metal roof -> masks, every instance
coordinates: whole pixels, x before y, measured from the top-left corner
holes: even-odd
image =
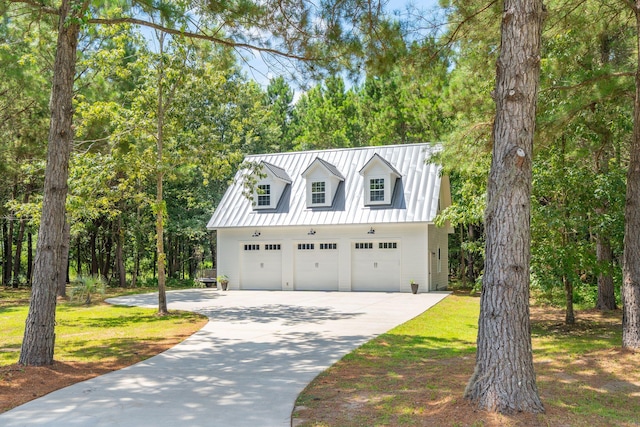
[[[321,157],[317,157],[301,174],[302,177],[306,177],[306,174],[312,167],[316,162],[321,164],[328,171],[342,181],[344,181],[345,178],[335,166],[320,158]]]
[[[265,161],[260,162],[268,169],[273,173],[273,175],[282,180],[290,184],[293,182],[285,170],[277,166]]]
[[[244,177],[249,171],[239,170],[207,225],[207,229],[304,225],[373,224],[408,222],[432,222],[437,213],[441,179],[440,174],[441,166],[426,161],[440,148],[429,144],[407,144],[346,149],[321,150],[247,156],[245,161],[257,163],[264,162],[279,168],[289,177],[295,177],[286,187],[276,209],[268,210],[254,210],[251,201],[243,195]],[[397,180],[391,206],[364,206],[364,178],[359,172],[376,154],[387,162],[402,177]],[[339,185],[331,207],[315,208],[307,207],[305,179],[301,175],[317,158],[330,165],[345,178]]]

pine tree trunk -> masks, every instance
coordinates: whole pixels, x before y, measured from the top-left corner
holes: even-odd
[[[79,29],[78,23],[74,20],[69,19],[71,10],[77,6],[83,9],[84,4],[74,0],[63,0],[60,7],[60,17],[58,25],[58,35],[50,106],[51,114],[41,220],[38,236],[33,276],[33,286],[31,299],[19,361],[22,365],[51,365],[53,361],[55,337],[55,324],[56,292],[58,281],[60,254],[62,246],[65,218],[65,206],[67,191],[68,168],[73,132],[72,122],[73,116],[73,88]]]
[[[640,350],[640,215],[640,50],[638,50],[637,67],[635,79],[636,91],[634,107],[634,125],[633,136],[630,149],[630,158],[628,168],[625,213],[625,226],[623,268],[622,300],[623,306],[623,327],[622,344],[624,348]],[[640,49],[640,0],[636,0],[634,9],[637,27],[637,45]]]
[[[6,245],[5,256],[6,257],[5,264],[5,273],[4,271],[5,278],[4,280],[5,286],[11,286],[13,281],[12,279],[13,267],[13,258],[12,254],[13,249],[14,221],[12,217],[9,221],[9,223],[5,245]]]
[[[597,260],[601,267],[605,266],[606,268],[604,272],[600,272],[598,276],[598,296],[597,298],[596,309],[601,310],[615,310],[617,307],[616,303],[614,285],[611,269],[613,260],[613,256],[610,239],[599,233],[596,237],[596,250]]]
[[[7,223],[3,219],[2,224],[2,234],[3,246],[2,269],[2,286],[8,286],[10,281],[8,265],[8,259],[10,258],[11,250],[11,245],[9,236]]]
[[[164,315],[168,314],[166,295],[166,255],[164,249],[164,214],[163,185],[163,142],[164,118],[165,108],[163,104],[163,80],[164,74],[163,64],[161,63],[158,77],[157,98],[157,157],[156,190],[156,234],[157,256],[158,278],[158,315]],[[164,35],[160,34],[159,46],[160,48],[160,61],[163,61],[163,47]]]
[[[19,288],[19,277],[21,269],[22,244],[24,239],[25,225],[25,220],[21,218],[20,222],[16,241],[15,250],[15,254],[13,264],[13,277],[12,284],[14,288]]]
[[[65,221],[60,255],[60,259],[58,267],[60,269],[58,277],[57,296],[64,298],[67,298],[66,291],[66,286],[68,282],[69,259],[70,239],[70,224],[66,221]]]
[[[82,250],[81,243],[81,237],[79,236],[77,237],[76,248],[76,272],[77,276],[82,276],[82,261],[81,252],[82,254],[81,248]]]
[[[98,228],[94,220],[94,225],[95,229],[92,230],[90,236],[90,243],[89,241],[90,247],[91,258],[90,275],[93,276],[97,276],[99,271],[98,265],[97,250],[96,245],[97,247],[97,238]]]
[[[533,364],[530,328],[529,304],[530,226],[530,205],[532,153],[540,64],[540,40],[543,17],[543,6],[540,0],[505,0],[504,6],[501,47],[497,63],[495,99],[496,103],[496,115],[493,132],[493,154],[487,190],[487,206],[485,216],[486,250],[477,345],[476,367],[464,395],[482,409],[504,413],[523,412],[539,413],[544,411],[537,389]]]
[[[116,231],[115,230],[116,248],[116,269],[118,277],[118,282],[120,287],[126,287],[126,271],[124,263],[124,230],[122,224],[122,217],[120,214],[118,217]]]
[[[101,273],[104,279],[107,283],[110,281],[110,277],[112,264],[112,256],[113,240],[111,231],[111,227],[108,227],[106,231],[105,241],[104,248],[104,261],[101,269]]]
[[[564,286],[566,304],[565,317],[565,324],[570,325],[575,325],[575,317],[573,305],[573,298],[574,294],[573,289],[573,284],[565,273],[562,277],[563,286]]]

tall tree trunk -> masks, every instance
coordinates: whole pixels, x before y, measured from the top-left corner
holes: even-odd
[[[493,154],[487,190],[487,205],[485,217],[486,253],[477,344],[476,366],[464,395],[482,409],[506,413],[522,411],[536,413],[545,412],[538,393],[533,365],[529,309],[530,227],[530,205],[532,154],[540,65],[540,43],[543,15],[543,6],[540,0],[505,0],[501,31],[501,47],[497,64],[495,93],[496,114],[493,132]]]
[[[64,298],[67,298],[66,289],[68,281],[69,261],[70,239],[70,225],[68,221],[65,221],[60,255],[60,259],[58,267],[60,270],[58,275],[57,296]]]
[[[640,261],[640,210],[640,51],[638,49],[637,67],[635,79],[636,92],[634,106],[634,125],[633,136],[630,149],[630,158],[628,168],[625,213],[625,223],[622,296],[623,310],[623,326],[622,343],[623,347],[636,350],[640,349]],[[636,0],[634,10],[637,25],[636,29],[637,47],[640,49],[640,0]]]
[[[70,12],[82,14],[87,4],[76,0],[62,0],[59,12],[58,35],[50,106],[51,114],[41,220],[38,236],[33,276],[33,288],[19,361],[22,365],[49,365],[53,363],[55,336],[55,324],[56,292],[58,281],[60,254],[62,247],[65,218],[65,206],[67,191],[68,168],[73,134],[73,88],[79,29],[79,19],[71,19]]]
[[[597,260],[600,266],[605,271],[601,271],[598,276],[598,293],[596,309],[601,310],[614,310],[617,308],[615,296],[614,283],[611,271],[613,260],[613,254],[610,239],[599,232],[596,237],[596,250]]]
[[[82,272],[81,253],[82,253],[81,248],[81,237],[79,236],[77,237],[76,246],[76,272],[77,276],[82,276]]]
[[[575,317],[573,305],[573,294],[574,296],[573,288],[573,284],[566,274],[563,274],[562,277],[563,286],[564,286],[566,305],[565,316],[565,324],[570,325],[575,325]]]
[[[158,314],[164,315],[168,314],[166,295],[166,278],[165,274],[166,264],[166,256],[164,250],[164,216],[165,206],[163,198],[163,178],[164,174],[163,159],[163,135],[165,107],[163,104],[163,80],[164,76],[163,51],[164,34],[159,33],[159,44],[160,56],[157,93],[157,141],[156,204],[156,234],[158,281]]]
[[[14,229],[14,221],[13,214],[11,219],[9,219],[9,223],[5,245],[5,258],[6,256],[5,265],[5,281],[4,279],[5,286],[11,286],[13,281],[12,282],[13,264],[13,257],[12,255],[13,251]]]
[[[11,253],[11,238],[8,229],[7,221],[8,222],[12,221],[10,220],[2,222],[3,249],[3,255],[2,266],[3,270],[2,277],[2,286],[9,286],[11,277],[10,263]]]
[[[25,220],[21,218],[19,225],[15,248],[15,254],[13,264],[13,276],[12,285],[15,289],[19,287],[19,277],[21,270],[22,244],[23,244],[25,229]]]
[[[97,247],[97,238],[98,228],[94,223],[95,229],[92,230],[90,236],[90,243],[89,241],[91,257],[90,276],[97,276],[99,271],[98,265],[97,250],[96,245]]]
[[[126,287],[126,271],[124,261],[124,231],[122,223],[122,213],[118,217],[116,224],[115,236],[116,242],[116,257],[115,255],[116,262],[116,270],[118,277],[118,283],[120,287]]]
[[[19,231],[17,236],[16,245],[15,256],[13,264],[13,287],[15,288],[19,287],[19,278],[21,270],[22,245],[23,243],[26,225],[26,221],[24,219],[20,219]],[[25,193],[24,200],[24,204],[28,203],[29,199],[29,189]]]
[[[110,275],[112,264],[112,258],[113,238],[111,230],[112,227],[108,227],[106,231],[105,241],[104,246],[104,261],[101,269],[101,273],[104,279],[108,283],[110,280]]]
[[[616,305],[615,292],[613,278],[613,255],[610,238],[610,231],[599,226],[596,230],[596,254],[599,270],[597,284],[598,282],[598,294],[595,308],[599,310],[616,310]],[[607,176],[609,173],[609,162],[612,157],[612,153],[615,149],[614,139],[611,131],[607,125],[603,127],[596,127],[595,132],[600,135],[602,141],[600,150],[595,150],[594,162],[596,173],[601,176]],[[614,45],[606,34],[602,34],[600,38],[600,43],[601,61],[605,66],[611,63],[612,59],[612,49]],[[598,216],[602,217],[609,213],[610,208],[608,201],[600,201],[596,203],[595,211]]]

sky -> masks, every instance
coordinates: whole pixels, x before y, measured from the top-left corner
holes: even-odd
[[[261,57],[259,53],[246,51],[241,53],[243,57],[240,61],[244,62],[243,69],[249,77],[265,88],[269,85],[269,80],[281,74],[277,67],[269,66]],[[389,14],[398,16],[405,12],[409,4],[428,11],[438,8],[438,0],[389,0],[386,9]],[[300,86],[294,82],[290,82],[296,93],[296,99],[302,90]],[[292,80],[285,75],[285,79]]]

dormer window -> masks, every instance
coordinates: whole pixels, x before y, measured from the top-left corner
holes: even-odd
[[[261,162],[260,177],[255,184],[253,195],[253,209],[257,210],[276,209],[287,185],[290,185],[292,182],[285,170],[277,166],[263,161]]]
[[[370,195],[369,200],[372,202],[384,202],[385,198],[385,193],[384,191],[385,187],[384,182],[384,178],[374,178],[370,180]]]
[[[307,208],[328,207],[332,206],[339,185],[345,179],[335,166],[317,157],[301,175],[306,181]]]
[[[325,194],[326,185],[324,181],[317,181],[311,183],[311,188],[312,204],[324,204],[326,199]]]
[[[376,153],[363,167],[360,172],[364,179],[364,204],[367,206],[383,206],[392,204],[392,198],[396,182],[402,176],[391,164]]]
[[[271,204],[271,186],[268,184],[264,184],[262,185],[258,185],[258,206],[270,206]]]

